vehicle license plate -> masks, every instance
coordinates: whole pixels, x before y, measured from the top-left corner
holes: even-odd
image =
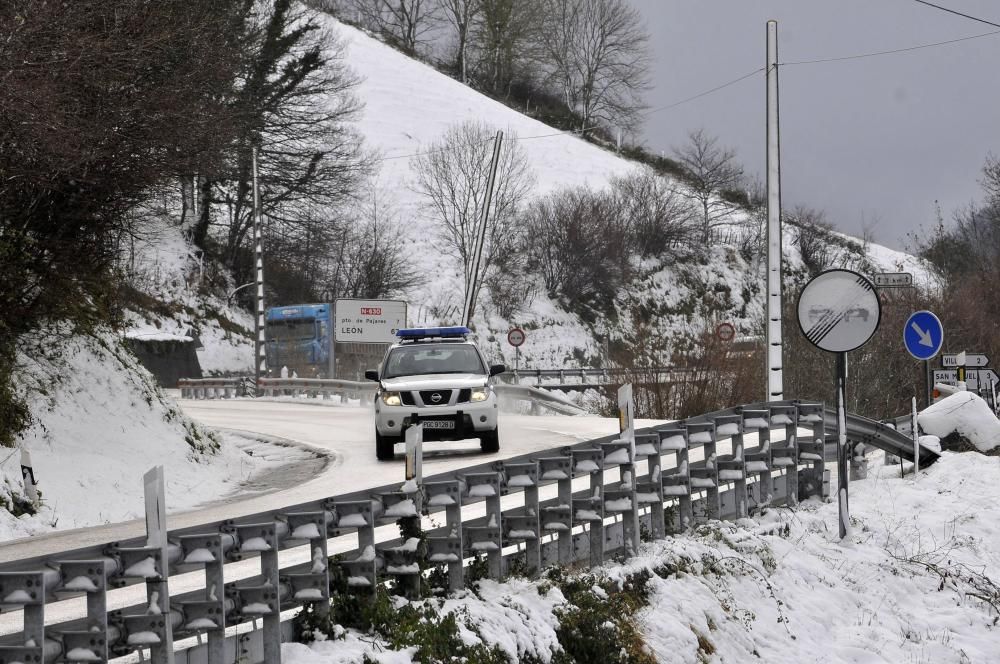
[[[455,422],[448,420],[422,420],[421,422],[426,429],[455,429]]]

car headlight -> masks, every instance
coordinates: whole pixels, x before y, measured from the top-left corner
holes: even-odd
[[[481,402],[487,400],[489,393],[489,387],[483,387],[481,388],[475,388],[471,391],[470,400],[473,402]]]
[[[382,395],[382,399],[385,404],[389,406],[397,406],[401,405],[401,398],[399,392],[384,392]]]

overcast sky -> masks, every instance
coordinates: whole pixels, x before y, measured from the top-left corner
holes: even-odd
[[[826,211],[827,220],[846,233],[861,234],[862,220],[879,220],[874,229],[876,242],[905,249],[907,232],[934,225],[934,200],[939,201],[947,222],[954,210],[980,198],[979,172],[988,153],[1000,154],[1000,36],[996,35],[909,52],[844,61],[779,67],[783,207],[803,204]],[[945,13],[912,0],[631,0],[646,16],[654,54],[653,85],[646,98],[652,108],[668,105],[734,79],[765,64],[766,20],[778,20],[779,61],[787,62],[853,55],[920,45],[997,31],[994,27]],[[765,160],[765,83],[762,73],[706,97],[648,116],[640,138],[651,150],[667,152],[685,142],[688,131],[702,128],[736,150],[748,172],[763,175]],[[935,0],[936,4],[1000,24],[1000,0]]]

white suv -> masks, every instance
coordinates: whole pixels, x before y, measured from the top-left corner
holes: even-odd
[[[420,329],[402,329],[397,332],[398,341],[387,350],[379,371],[365,371],[365,378],[379,382],[375,400],[376,455],[379,460],[393,459],[395,443],[402,441],[406,428],[419,422],[424,425],[424,440],[445,441],[479,438],[482,452],[494,453],[499,450],[497,414],[497,398],[492,386],[492,377],[505,371],[504,365],[488,365],[476,345],[466,339],[470,331],[465,327],[440,327]]]

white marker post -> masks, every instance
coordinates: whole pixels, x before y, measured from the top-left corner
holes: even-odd
[[[634,407],[632,384],[625,384],[620,387],[618,391],[619,421],[620,427],[620,439],[629,442],[629,463],[620,465],[620,471],[624,482],[627,473],[629,478],[632,507],[630,513],[623,514],[623,539],[626,550],[630,556],[637,554],[640,541],[639,515],[638,500],[636,491],[635,470],[635,440]]]
[[[22,447],[21,452],[21,459],[20,463],[25,493],[27,497],[36,509],[39,505],[39,500],[37,490],[37,483],[34,474],[30,454],[27,449]]]
[[[170,604],[167,580],[168,562],[167,549],[168,545],[165,500],[165,483],[163,466],[156,466],[148,471],[143,477],[147,536],[147,547],[159,549],[158,566],[162,573],[161,578],[147,580],[147,599],[158,606],[161,615],[170,616]],[[150,660],[155,664],[174,664],[174,656],[172,626],[168,619],[164,629],[164,641],[150,646]]]
[[[912,433],[914,448],[914,479],[915,481],[919,470],[919,440],[917,414],[917,404],[916,397],[912,397],[911,421]]]
[[[405,481],[413,480],[419,485],[422,481],[422,461],[423,427],[422,423],[417,425],[408,427],[405,433]]]

